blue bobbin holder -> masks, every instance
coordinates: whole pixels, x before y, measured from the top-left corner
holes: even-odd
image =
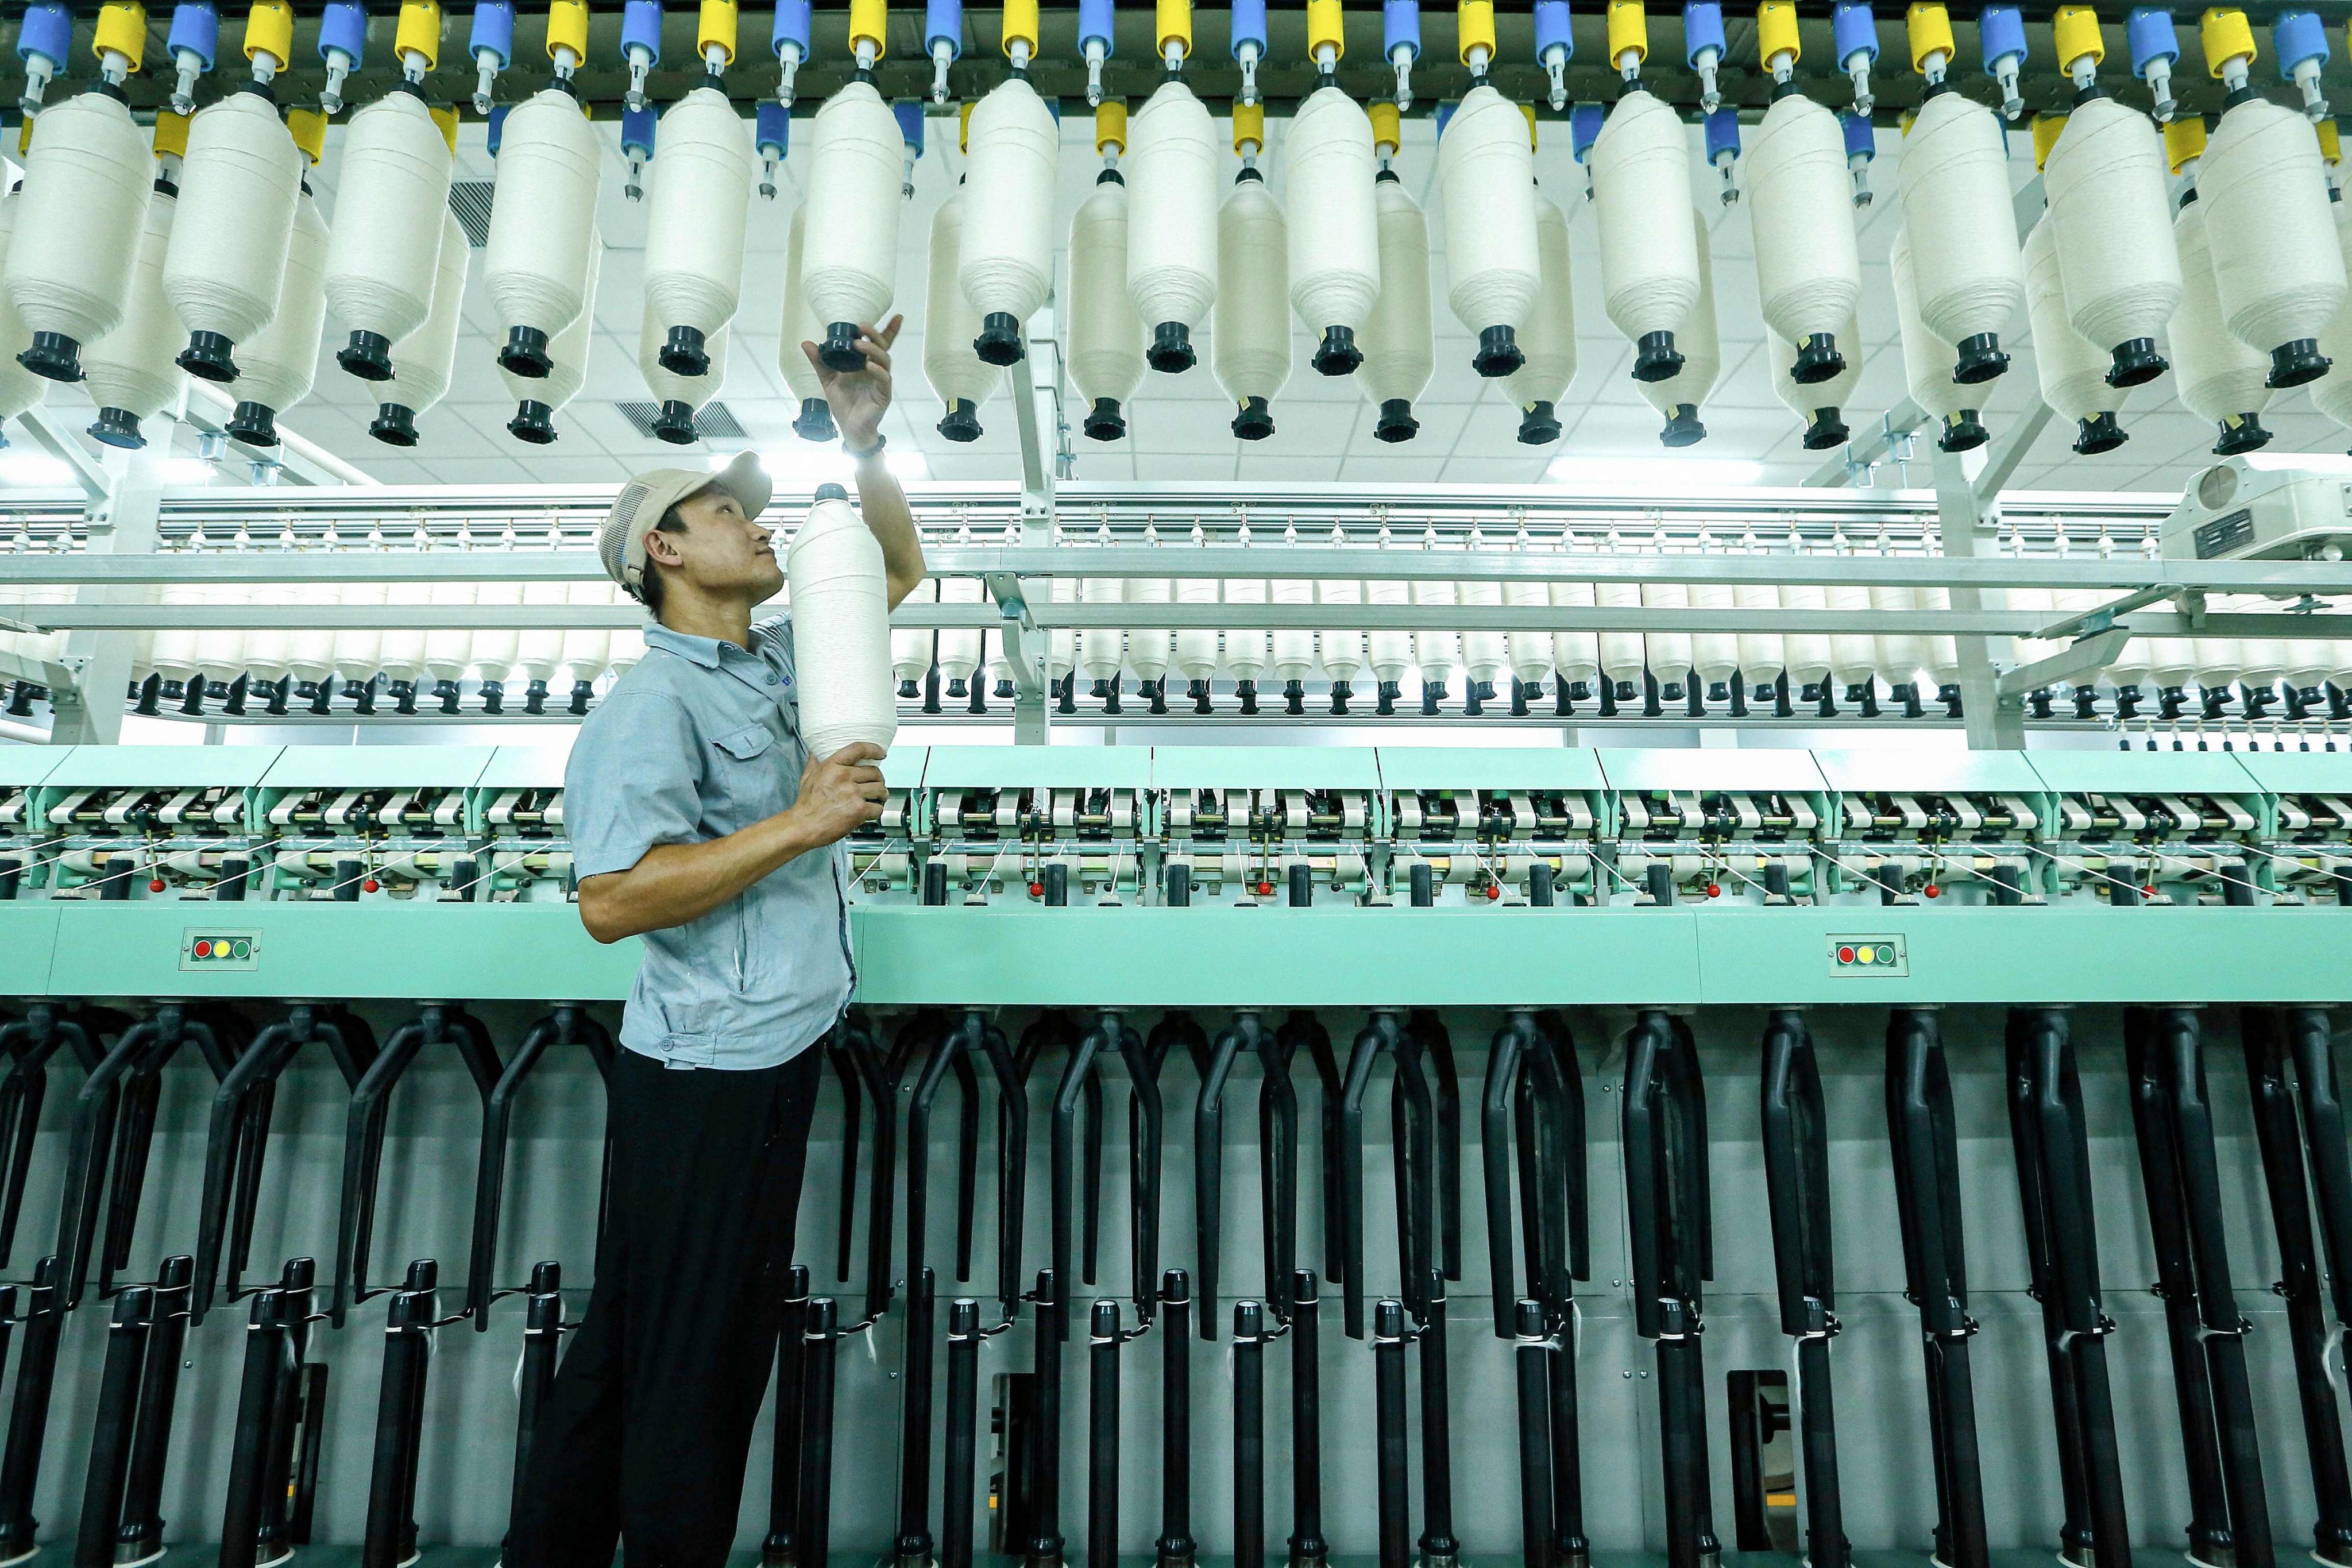
[[[962,0],[927,0],[924,43],[926,58],[931,57],[937,44],[944,42],[950,45],[950,59],[961,58],[961,37],[962,30]]]
[[[1717,62],[1723,62],[1727,54],[1722,8],[1717,0],[1688,0],[1683,10],[1686,64],[1696,68],[1701,49],[1715,49]]]
[[[917,159],[922,155],[925,143],[924,115],[919,102],[902,101],[893,105],[893,114],[898,126],[905,146]]]
[[[511,106],[500,104],[493,108],[487,118],[487,144],[489,154],[494,160],[498,155],[501,145],[503,127]]]
[[[1586,162],[1591,149],[1596,141],[1605,121],[1605,109],[1598,103],[1580,103],[1573,106],[1570,114],[1571,141],[1575,158],[1580,163]]]
[[[327,60],[331,49],[341,50],[355,68],[361,62],[364,48],[368,18],[364,5],[359,0],[329,0],[322,14],[319,45],[319,58]]]
[[[2305,11],[2289,11],[2279,14],[2273,27],[2273,44],[2281,80],[2293,80],[2296,66],[2315,60],[2323,67],[2331,57],[2323,23],[2317,15]]]
[[[624,59],[632,47],[646,49],[650,62],[657,64],[660,59],[664,16],[661,0],[626,0],[624,9],[621,41]]]
[[[1391,58],[1396,49],[1402,46],[1409,50],[1409,59],[1417,60],[1422,51],[1420,0],[1385,0],[1383,7],[1383,58]],[[1542,23],[1538,22],[1539,36]]]
[[[1573,59],[1572,19],[1568,0],[1535,0],[1534,14],[1536,56],[1538,62],[1545,62],[1550,49],[1557,47],[1565,50],[1564,58]],[[1717,14],[1719,32],[1719,7],[1710,6]]]
[[[772,32],[772,49],[780,55],[784,45],[797,45],[803,60],[809,58],[812,26],[812,0],[776,0]]]
[[[59,0],[41,0],[28,6],[20,27],[16,49],[20,60],[38,54],[62,66],[70,58],[72,19],[69,8]]]
[[[2126,37],[2136,75],[2145,76],[2149,64],[2177,62],[2180,49],[2170,13],[2158,7],[2141,7],[2131,10],[2126,20]]]
[[[174,60],[183,50],[194,54],[204,70],[210,71],[215,63],[220,26],[215,6],[207,0],[184,0],[174,7],[166,51]],[[33,22],[32,11],[28,11],[25,27],[30,32]]]
[[[1265,0],[1234,0],[1231,8],[1231,42],[1233,58],[1239,59],[1242,47],[1246,43],[1255,44],[1261,62],[1268,58],[1267,13]]]
[[[511,63],[515,14],[511,0],[483,0],[473,10],[468,47],[469,57],[477,57],[484,50],[492,52],[500,69]]]
[[[1710,165],[1715,164],[1720,154],[1728,152],[1735,159],[1740,154],[1741,147],[1737,110],[1727,105],[1711,111],[1704,119],[1704,132],[1706,156]]]
[[[1839,114],[1845,153],[1849,158],[1857,155],[1874,160],[1875,153],[1874,132],[1869,118],[1849,111]]]
[[[1874,65],[1879,57],[1879,46],[1874,16],[1869,5],[1860,0],[1841,0],[1834,8],[1832,19],[1835,57],[1841,68],[1858,52]]]
[[[1982,10],[1979,23],[1984,71],[1988,76],[1995,74],[1995,62],[2013,55],[2021,67],[2027,58],[2026,36],[2020,9],[2014,5],[1987,5]]]
[[[755,145],[761,157],[782,160],[787,153],[789,142],[790,110],[772,99],[765,99],[758,104],[755,120]]]
[[[625,155],[632,154],[648,160],[654,157],[657,115],[650,106],[641,110],[625,110],[621,119],[621,143]]]
[[[1099,43],[1105,59],[1114,57],[1115,20],[1114,0],[1079,0],[1079,44],[1082,55],[1088,43]]]

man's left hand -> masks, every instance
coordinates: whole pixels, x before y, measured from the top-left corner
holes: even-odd
[[[880,423],[891,401],[891,364],[889,352],[903,324],[903,315],[895,315],[878,328],[861,323],[856,345],[865,360],[864,368],[847,373],[831,369],[821,361],[816,343],[804,341],[800,345],[815,369],[835,424],[845,445],[860,449],[871,448],[878,437]]]

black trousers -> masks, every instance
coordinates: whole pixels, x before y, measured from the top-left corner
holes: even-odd
[[[625,1540],[627,1568],[718,1568],[734,1538],[751,1438],[774,1360],[783,1273],[790,1264],[823,1042],[783,1065],[756,1071],[675,1070],[635,1051],[617,1052],[609,1095],[614,1151],[610,1208],[587,1310],[561,1362],[533,1440],[526,1481],[502,1557],[507,1568],[606,1568]]]

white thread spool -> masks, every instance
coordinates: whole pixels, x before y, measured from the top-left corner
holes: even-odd
[[[1829,638],[1829,675],[1849,699],[1859,701],[1874,695],[1879,657],[1878,638],[1868,633],[1832,633]],[[1823,589],[1825,608],[1843,612],[1866,612],[1873,608],[1870,590],[1859,585],[1832,584]]]
[[[1790,633],[1784,637],[1785,666],[1792,703],[1811,689],[1816,700],[1824,693],[1831,676],[1832,638],[1821,633]],[[1827,594],[1821,584],[1790,583],[1780,586],[1777,595],[1781,607],[1796,610],[1819,610],[1828,608]],[[1801,547],[1792,539],[1791,551],[1803,554]]]
[[[1173,640],[1173,663],[1196,699],[1205,699],[1207,685],[1217,673],[1219,655],[1219,633],[1213,629],[1187,628],[1176,630]],[[1220,602],[1219,583],[1214,578],[1179,578],[1174,581],[1177,605],[1213,605]]]
[[[59,341],[47,346],[41,373],[51,379],[74,380],[73,357],[77,347],[103,338],[122,320],[157,164],[147,142],[119,96],[95,88],[41,113],[27,153],[15,230],[26,243],[11,245],[1,286],[32,333]]]
[[[1643,634],[1637,631],[1612,630],[1598,634],[1597,657],[1604,679],[1611,684],[1619,703],[1642,700],[1643,675],[1648,660]],[[1602,609],[1637,608],[1644,603],[1641,586],[1627,582],[1603,582],[1593,584],[1594,603]],[[1619,552],[1612,535],[1610,554]]]
[[[1285,699],[1296,699],[1303,695],[1303,683],[1314,674],[1318,658],[1316,632],[1307,629],[1276,628],[1271,635],[1271,661],[1275,678],[1284,683]],[[1270,601],[1276,605],[1312,605],[1315,602],[1315,582],[1307,578],[1276,578],[1269,581]]]
[[[341,678],[363,686],[370,684],[383,668],[382,650],[384,633],[373,629],[337,630],[332,646],[332,663]],[[383,605],[387,601],[387,584],[382,582],[344,584],[334,589],[334,602],[340,605],[363,607]],[[563,603],[563,584],[527,584],[524,603]],[[561,633],[545,634],[560,644]],[[551,599],[539,596],[551,593]]]
[[[1088,629],[1079,636],[1076,670],[1095,693],[1107,698],[1109,694],[1109,682],[1118,679],[1122,671],[1124,652],[1122,631],[1115,628]],[[1125,601],[1125,582],[1117,578],[1084,578],[1079,583],[1079,603],[1089,605],[1119,605]]]
[[[887,583],[881,547],[837,485],[824,485],[786,552],[803,743],[811,758],[829,758],[852,743],[867,742],[887,751],[897,732],[897,710],[890,680]]]
[[[962,442],[977,440],[982,433],[976,412],[1003,378],[1002,370],[980,359],[973,346],[982,326],[980,314],[968,300],[959,279],[960,263],[971,217],[985,204],[967,200],[968,180],[934,214],[929,234],[923,363],[925,378],[944,410],[937,428],[949,439]]]
[[[1513,630],[1507,637],[1507,648],[1513,679],[1524,688],[1537,689],[1552,668],[1552,634]],[[1513,580],[1501,584],[1504,605],[1514,608],[1546,607],[1551,604],[1550,584],[1538,580]],[[1523,529],[1514,545],[1516,552],[1528,555],[1532,549]]]
[[[1939,447],[1948,452],[1964,451],[1983,444],[1990,437],[1977,416],[1978,393],[1954,377],[1945,340],[1925,325],[1916,301],[1911,235],[1907,226],[1897,233],[1889,255],[1907,391],[1919,406],[1940,422]]]
[[[327,308],[323,279],[331,235],[307,189],[299,198],[275,317],[239,343],[237,360],[241,373],[235,385],[238,402],[226,428],[229,434],[259,447],[278,445],[274,418],[306,397],[312,388]]]
[[[425,677],[434,683],[432,694],[448,706],[457,695],[457,686],[472,664],[473,633],[467,629],[436,628],[426,631],[422,664]],[[431,584],[427,602],[434,607],[446,609],[472,606],[477,603],[478,584],[446,580]]]
[[[1413,663],[1425,693],[1433,691],[1438,700],[1449,695],[1453,678],[1463,663],[1460,635],[1452,629],[1418,629],[1412,634]],[[1460,602],[1455,582],[1417,579],[1409,584],[1409,602],[1416,608],[1434,606],[1452,607]]]
[[[1378,683],[1386,689],[1382,695],[1393,696],[1414,666],[1413,634],[1406,631],[1375,629],[1368,633],[1368,662]],[[1406,606],[1413,602],[1409,585],[1402,580],[1372,578],[1362,582],[1363,602],[1370,606]]]
[[[1292,209],[1288,242],[1289,300],[1299,319],[1319,341],[1311,363],[1324,375],[1350,374],[1360,366],[1363,353],[1356,340],[1380,295],[1381,252],[1372,129],[1365,110],[1337,86],[1320,86],[1294,112],[1286,136],[1286,198]]]
[[[1022,325],[1046,302],[1053,280],[1053,220],[1059,140],[1057,122],[1025,78],[1014,74],[986,94],[971,111],[967,181],[982,197],[966,207],[959,271],[961,291],[980,319],[980,330],[967,345],[992,365],[1009,365],[1022,357]]]
[[[1331,685],[1335,712],[1352,692],[1352,683],[1367,664],[1367,635],[1360,629],[1325,631],[1318,637],[1319,658]],[[1356,579],[1325,579],[1315,583],[1315,600],[1319,605],[1360,606],[1364,601],[1364,584]],[[1332,542],[1336,546],[1342,542],[1342,535],[1335,525]]]
[[[516,627],[483,626],[472,634],[473,669],[483,689],[485,701],[495,695],[503,711],[504,688],[514,672],[520,650],[520,633]],[[475,602],[485,608],[495,609],[521,605],[524,584],[515,582],[483,581],[478,586]],[[301,651],[298,637],[297,670],[299,675]]]
[[[1769,330],[1801,347],[1793,361],[1776,357],[1775,374],[1794,374],[1808,386],[1832,380],[1844,359],[1860,357],[1860,340],[1837,336],[1853,320],[1861,293],[1860,267],[1843,137],[1835,115],[1800,92],[1778,94],[1744,154],[1761,312]]]
[[[605,630],[579,628],[564,632],[562,647],[562,679],[569,682],[572,704],[576,708],[583,704],[588,692],[610,668],[612,634]],[[567,585],[567,604],[574,605],[599,605],[611,603],[613,584],[579,580]]]
[[[1074,216],[1070,237],[1069,364],[1072,380],[1085,402],[1084,434],[1096,440],[1118,440],[1127,433],[1122,405],[1143,379],[1144,327],[1127,286],[1127,258],[1130,205],[1127,185],[1116,173],[1105,172]]]
[[[1057,626],[1045,634],[1045,679],[1058,687],[1064,678],[1078,668],[1078,634],[1070,627]],[[1057,605],[1076,605],[1078,601],[1078,583],[1076,577],[1055,577],[1051,584],[1052,602]]]
[[[919,696],[933,660],[933,633],[922,630],[892,628],[888,634],[893,676],[898,684],[897,696],[902,700]],[[908,602],[922,604],[937,603],[938,596],[937,580],[926,576],[908,595]]]
[[[1849,346],[1843,355],[1844,368],[1832,377],[1804,387],[1798,384],[1791,374],[1797,352],[1788,341],[1767,330],[1768,348],[1772,356],[1775,395],[1781,403],[1805,422],[1804,449],[1813,451],[1832,449],[1848,441],[1850,432],[1841,415],[1859,382],[1862,367],[1862,339],[1855,318],[1849,316],[1837,330],[1835,341]]]
[[[423,324],[392,346],[393,376],[381,386],[378,416],[369,433],[397,447],[415,444],[415,420],[446,395],[452,378],[471,247],[462,225],[446,207],[440,216],[438,258],[430,309]]]
[[[2178,306],[2182,277],[2171,234],[2166,157],[2159,136],[2147,116],[2104,95],[2075,105],[2045,162],[2043,174],[2053,247],[2070,321],[2076,333],[2107,356],[2117,386],[2137,385],[2158,375],[2165,366],[2155,342]],[[2039,353],[2039,319],[2032,323]]]
[[[602,239],[592,229],[583,303],[576,317],[550,341],[547,351],[548,374],[540,378],[523,378],[501,363],[500,376],[518,401],[518,415],[507,428],[519,439],[536,445],[551,444],[558,437],[552,416],[576,396],[583,385],[593,336],[594,300],[601,268]]]
[[[1958,366],[1947,372],[1969,385],[2000,375],[2008,365],[1998,341],[2023,303],[2022,273],[2001,127],[1991,111],[1948,89],[1927,97],[1902,145],[1897,168],[1904,230],[1913,241],[1916,311],[1929,341],[1938,343]]]
[[[1705,215],[1686,205],[1680,209],[1693,237],[1699,289],[1684,319],[1679,340],[1678,363],[1668,375],[1637,382],[1637,391],[1666,419],[1660,437],[1662,444],[1675,448],[1703,441],[1706,433],[1698,415],[1719,376],[1721,358],[1711,269],[1711,244]]]
[[[175,359],[185,335],[162,286],[164,260],[175,216],[176,201],[163,195],[149,205],[136,247],[130,282],[119,324],[83,350],[80,358],[89,395],[100,410],[94,429],[108,445],[136,447],[145,444],[139,424],[178,403],[185,378]]]
[[[1439,178],[1444,224],[1450,308],[1462,325],[1480,338],[1473,366],[1482,377],[1501,377],[1517,369],[1522,358],[1516,332],[1534,304],[1540,283],[1540,258],[1536,219],[1533,158],[1527,122],[1518,107],[1481,80],[1463,97],[1438,143]]]
[[[1364,361],[1358,376],[1364,392],[1379,409],[1374,436],[1391,443],[1412,439],[1419,428],[1411,405],[1426,386],[1433,371],[1433,331],[1427,218],[1393,171],[1384,171],[1375,179],[1374,193],[1380,236],[1381,289],[1359,338]]]
[[[937,659],[949,697],[964,699],[970,695],[970,684],[980,665],[982,652],[982,629],[975,627],[942,628],[937,643]],[[985,602],[985,586],[978,577],[952,577],[940,580],[940,594],[941,604],[977,605]]]
[[[803,231],[801,284],[808,310],[825,331],[819,346],[828,363],[845,371],[863,366],[854,337],[858,325],[878,323],[887,312],[894,294],[904,143],[894,117],[869,82],[852,80],[831,96],[814,118],[806,208],[820,219]]]
[[[1748,689],[1751,704],[1759,700],[1758,695],[1774,687],[1786,668],[1786,640],[1780,634],[1740,632],[1736,638],[1740,678]],[[1731,589],[1734,607],[1743,610],[1778,611],[1782,605],[1781,591],[1773,584],[1740,584]],[[1859,338],[1844,339],[1858,350]]]
[[[508,343],[500,363],[543,372],[553,338],[586,310],[601,145],[578,100],[565,91],[550,87],[511,110],[503,127],[486,254],[485,284]]]
[[[1570,689],[1581,685],[1591,689],[1601,677],[1598,639],[1592,631],[1560,631],[1551,635],[1551,663],[1556,678]],[[1590,608],[1595,604],[1594,585],[1587,582],[1555,582],[1549,584],[1549,599],[1554,607]]]
[[[692,378],[709,374],[706,342],[732,320],[739,305],[753,159],[745,126],[722,90],[705,85],[691,90],[661,115],[657,138],[659,152],[650,174],[643,287],[646,299],[666,337],[658,352],[664,366],[675,375]]]
[[[190,124],[172,245],[164,261],[163,289],[190,338],[186,368],[210,381],[233,382],[239,372],[232,360],[234,345],[261,330],[277,311],[305,160],[265,90],[238,89],[197,113]]]
[[[326,258],[324,288],[328,306],[354,340],[339,358],[346,369],[366,380],[387,380],[398,364],[390,353],[395,344],[422,328],[431,310],[441,258],[440,243],[453,163],[445,137],[417,93],[397,88],[354,115],[346,129],[336,179],[336,212]]]
[[[1223,636],[1222,668],[1236,684],[1255,688],[1271,664],[1271,640],[1266,628],[1226,629]],[[1269,601],[1269,585],[1265,578],[1225,579],[1223,584],[1223,602],[1229,605],[1263,605]]]
[[[2024,247],[2028,311],[2036,368],[2042,398],[2055,413],[2078,424],[2074,451],[2086,456],[2113,449],[2126,439],[2115,418],[2127,394],[2110,387],[2106,379],[2112,355],[2076,329],[2067,310],[2069,297],[2064,289],[2054,209],[2030,231]]]
[[[1612,109],[1591,151],[1605,310],[1610,320],[1637,349],[1633,376],[1644,384],[1674,377],[1679,358],[1677,338],[1699,299],[1700,283],[1696,233],[1691,215],[1688,132],[1675,112],[1644,90],[1626,91]]]
[[[2183,405],[2215,425],[2221,437],[2215,452],[2253,450],[2270,439],[2258,417],[2269,402],[2269,356],[2231,332],[2225,321],[2210,246],[2211,216],[2202,200],[2185,200],[2175,219],[2175,237],[2184,280],[2182,298],[2168,328],[2178,395]]]
[[[1649,673],[1657,680],[1661,703],[1681,703],[1686,700],[1695,663],[1693,634],[1686,630],[1644,633],[1644,658]],[[1639,602],[1647,608],[1686,609],[1691,603],[1686,584],[1677,582],[1643,584],[1640,589]]]
[[[1236,437],[1256,441],[1275,433],[1269,405],[1289,376],[1291,358],[1287,273],[1288,231],[1282,209],[1255,171],[1244,169],[1221,205],[1218,220],[1218,288],[1213,308],[1212,353],[1214,375],[1238,411],[1232,428]]]
[[[1877,668],[1891,688],[1915,687],[1928,658],[1926,638],[1914,632],[1896,632],[1876,637]],[[1869,604],[1874,611],[1890,615],[1906,614],[1920,607],[1917,590],[1908,584],[1897,585],[1874,585],[1869,589]],[[1890,553],[1883,537],[1875,552],[1883,557]]]
[[[793,395],[800,401],[800,412],[793,428],[805,440],[831,441],[835,433],[816,367],[810,363],[803,344],[822,344],[824,326],[815,318],[801,283],[807,208],[805,204],[795,210],[789,227],[785,283],[782,313],[782,337],[778,357],[779,370]]]
[[[701,374],[683,375],[666,365],[662,358],[665,345],[675,341],[673,331],[656,303],[649,296],[644,302],[637,354],[637,365],[658,409],[654,432],[664,442],[688,446],[698,438],[695,416],[721,393],[726,375],[731,327],[722,325],[700,341],[706,367]]]
[[[0,291],[0,420],[18,416],[39,405],[45,397],[48,381],[21,365],[17,356],[31,346],[32,331],[4,291]],[[16,220],[23,206],[21,194],[0,195],[0,271],[5,271],[6,249],[12,247]]]
[[[2338,376],[2332,374],[2310,384],[2310,399],[2316,409],[2339,425],[2352,429],[2352,374]],[[2348,291],[2319,338],[2320,353],[2333,362],[2352,352],[2352,291]],[[2352,257],[2352,205],[2339,200],[2331,203],[2331,211],[2340,252]]]
[[[2207,208],[2206,225],[2218,294],[2228,328],[2240,341],[2269,356],[2272,384],[2282,387],[2305,384],[2327,373],[2315,344],[2347,293],[2347,272],[2329,207],[2324,162],[2310,125],[2302,115],[2259,99],[2248,99],[2224,112],[2198,170],[2197,189]]]
[[[1558,206],[1538,192],[1536,196],[1540,288],[1517,338],[1526,362],[1506,380],[1507,390],[1522,413],[1517,440],[1526,445],[1543,445],[1558,439],[1561,430],[1556,413],[1575,376],[1577,362],[1570,247],[1566,218]]]
[[[1125,170],[1130,193],[1126,283],[1140,321],[1151,338],[1146,360],[1152,369],[1171,374],[1189,369],[1197,358],[1189,335],[1209,314],[1219,285],[1218,138],[1210,113],[1181,80],[1163,81],[1131,121]]]

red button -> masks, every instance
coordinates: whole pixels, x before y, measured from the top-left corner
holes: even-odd
[[[1940,886],[1931,883],[1926,886],[1923,890],[1926,897],[1932,899],[1940,897]]]
[[[1486,890],[1486,897],[1491,901],[1499,900],[1501,894],[1499,885],[1489,885]]]
[[[1851,964],[1854,960],[1854,950],[1850,946],[1841,946],[1837,951],[1837,961],[1843,964]]]
[[[1710,899],[1720,897],[1721,891],[1720,885],[1710,881],[1706,887],[1706,896]]]
[[[1033,897],[1042,897],[1044,888],[1042,883],[1034,881],[1028,885],[1029,895]]]
[[[193,956],[198,959],[207,958],[211,955],[212,944],[208,940],[198,940],[193,946]]]
[[[152,879],[148,885],[148,890],[152,893],[159,893],[165,890],[165,883],[160,879]]]
[[[1261,881],[1256,886],[1256,891],[1259,897],[1268,897],[1272,895],[1274,889],[1272,882]]]
[[[371,894],[378,892],[382,886],[376,879],[368,878],[362,882],[361,887],[362,892]]]

